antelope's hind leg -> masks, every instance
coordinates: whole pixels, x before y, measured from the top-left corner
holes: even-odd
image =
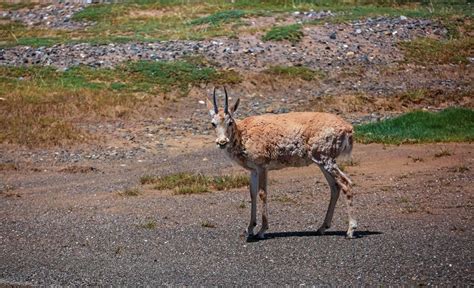
[[[334,178],[330,173],[325,170],[323,166],[319,165],[318,165],[326,179],[329,185],[331,194],[328,209],[323,223],[319,229],[317,231],[318,234],[323,235],[325,232],[327,228],[328,230],[331,226],[332,221],[335,208],[338,199],[340,194],[340,188],[336,183],[336,182]]]
[[[357,227],[357,221],[352,217],[353,209],[352,200],[353,196],[351,188],[352,183],[348,176],[343,173],[338,167],[334,160],[330,160],[326,159],[327,161],[313,157],[313,161],[319,166],[328,182],[331,190],[331,198],[323,225],[318,229],[318,233],[323,234],[327,228],[331,226],[332,219],[336,203],[338,199],[341,189],[344,195],[348,217],[349,226],[346,234],[348,238],[353,238],[354,231]]]
[[[351,186],[352,182],[347,175],[346,175],[340,170],[335,163],[332,172],[335,177],[336,182],[342,191],[345,197],[344,197],[348,215],[349,226],[346,234],[348,238],[354,238],[353,234],[355,229],[357,228],[357,221],[353,217],[353,204],[352,202],[353,198],[353,194]]]

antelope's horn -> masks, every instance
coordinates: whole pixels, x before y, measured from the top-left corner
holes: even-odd
[[[214,87],[213,95],[213,99],[214,111],[217,115],[218,112],[217,100],[216,95],[216,88]]]
[[[225,114],[229,114],[228,107],[228,96],[225,86],[224,87],[225,97],[225,101],[224,110]]]

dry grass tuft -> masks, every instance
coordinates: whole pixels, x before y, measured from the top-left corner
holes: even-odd
[[[222,191],[249,185],[249,181],[247,176],[241,175],[206,176],[201,174],[181,173],[177,173],[160,177],[147,175],[141,177],[139,182],[143,185],[147,185],[149,184],[154,185],[153,188],[159,190],[173,190],[174,195],[191,194],[197,194],[206,193],[215,190]]]
[[[437,158],[443,157],[450,156],[452,155],[451,151],[445,148],[442,149],[442,150],[434,154],[434,157]]]
[[[427,38],[422,38],[406,42],[401,42],[400,45],[401,49],[405,52],[405,61],[411,63],[415,63],[423,65],[432,64],[468,64],[469,62],[468,57],[472,57],[474,53],[474,38],[470,37],[461,37],[463,38],[444,40],[438,40]]]
[[[141,193],[139,189],[135,187],[136,188],[128,188],[123,191],[119,192],[118,194],[121,196],[126,197],[133,197],[141,195]]]
[[[206,220],[207,221],[203,221],[201,224],[202,227],[207,228],[216,228],[216,224],[212,223],[211,222]]]
[[[157,225],[157,222],[154,220],[150,220],[144,223],[139,225],[142,228],[151,230],[156,229]]]

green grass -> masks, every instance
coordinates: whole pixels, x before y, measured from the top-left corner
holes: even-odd
[[[474,140],[474,111],[469,109],[461,108],[449,108],[437,113],[419,111],[411,112],[395,118],[375,123],[363,124],[356,127],[356,138],[358,142],[365,143],[369,143],[373,142],[391,144],[414,143],[445,142],[470,142]]]
[[[321,71],[312,69],[304,66],[272,66],[265,71],[265,72],[272,75],[281,76],[292,78],[298,78],[307,81],[311,81],[317,79],[321,79],[325,77],[325,73]]]
[[[190,22],[191,25],[201,25],[205,24],[214,25],[218,25],[224,22],[229,22],[238,19],[245,16],[247,14],[243,11],[241,10],[229,10],[227,11],[222,11],[214,13],[208,16],[195,19],[191,21]]]
[[[166,62],[162,61],[155,62],[149,61],[138,61],[130,64],[126,66],[127,71],[132,75],[137,76],[135,79],[148,83],[156,83],[161,87],[163,91],[169,91],[173,88],[179,88],[183,93],[187,92],[192,85],[210,82],[217,77],[217,72],[214,68],[208,67],[203,67],[183,61]]]
[[[148,87],[155,86],[159,86],[163,92],[168,92],[175,88],[180,90],[182,95],[186,95],[189,90],[193,85],[197,85],[201,83],[232,84],[238,83],[242,80],[239,74],[232,70],[225,70],[219,71],[211,67],[192,63],[185,61],[139,61],[128,64],[122,68],[128,75],[132,81],[131,85],[135,85],[137,90],[141,83]],[[120,87],[124,88],[127,87],[123,85]]]
[[[262,40],[267,41],[281,41],[286,40],[295,43],[299,42],[303,36],[304,36],[302,30],[301,32],[302,26],[303,25],[297,24],[292,24],[294,25],[281,26],[277,26],[270,29],[262,38]]]
[[[182,173],[177,173],[159,177],[147,175],[141,177],[140,181],[142,185],[153,185],[153,188],[159,190],[173,190],[174,194],[178,195],[183,194],[197,194],[209,192],[213,190],[217,190],[219,191],[242,187],[250,184],[247,176],[241,175],[206,176],[202,174]]]
[[[46,38],[28,37],[23,37],[25,38],[20,38],[17,43],[17,45],[30,46],[35,47],[50,46],[57,43],[58,42],[58,38]]]
[[[474,38],[470,37],[463,37],[446,40],[439,40],[427,38],[420,38],[415,40],[399,43],[400,48],[405,52],[405,61],[411,63],[415,63],[424,65],[429,64],[468,64],[469,62],[468,57],[472,57],[474,54]]]
[[[104,21],[124,15],[127,11],[128,6],[123,4],[117,4],[113,5],[105,4],[99,5],[93,5],[89,6],[73,15],[72,19],[76,21]]]

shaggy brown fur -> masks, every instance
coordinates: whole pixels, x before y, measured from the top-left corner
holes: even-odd
[[[260,238],[264,238],[264,232],[268,229],[267,200],[267,171],[292,166],[304,166],[313,163],[318,165],[326,178],[331,189],[331,199],[323,225],[317,230],[321,234],[330,227],[335,206],[341,190],[345,196],[349,219],[348,237],[353,237],[353,232],[358,223],[352,217],[352,195],[350,187],[351,181],[338,167],[336,163],[337,157],[351,153],[353,141],[353,127],[338,116],[326,113],[305,112],[274,115],[265,115],[249,117],[237,122],[233,118],[233,113],[238,108],[239,100],[229,109],[226,92],[226,105],[223,110],[217,109],[217,102],[214,93],[214,104],[208,101],[208,107],[217,135],[216,143],[221,149],[225,149],[227,155],[241,166],[251,171],[251,182],[250,189],[252,202],[251,219],[247,231],[248,237],[253,237],[253,230],[256,225],[256,200],[258,192],[262,201],[262,227],[258,234]]]

